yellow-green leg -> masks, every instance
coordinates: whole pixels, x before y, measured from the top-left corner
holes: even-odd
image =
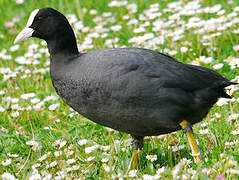
[[[141,152],[141,150],[143,146],[143,138],[145,137],[137,136],[132,136],[134,139],[134,151],[133,153],[131,162],[129,168],[130,169],[132,163],[132,167],[135,169],[137,169],[138,164],[139,160],[139,156]]]
[[[134,151],[132,157],[132,165],[133,169],[137,169],[137,167],[139,159],[139,154],[140,156],[141,150],[139,149],[135,150]]]
[[[200,150],[195,139],[192,128],[191,124],[188,121],[184,120],[180,123],[180,125],[185,132],[187,136],[192,152],[192,156],[194,157],[196,162],[200,162],[201,159],[202,161],[202,154],[201,156]]]

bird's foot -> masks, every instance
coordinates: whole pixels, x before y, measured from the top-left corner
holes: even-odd
[[[138,136],[133,136],[132,134],[132,136],[134,140],[134,150],[131,161],[129,165],[128,170],[128,172],[131,167],[132,164],[133,169],[137,169],[138,164],[139,160],[139,156],[143,147],[143,141],[144,137]]]
[[[137,169],[137,167],[139,159],[139,154],[142,152],[140,151],[142,150],[138,149],[133,152],[132,161],[132,165],[133,169]]]
[[[141,150],[140,149],[134,150],[130,163],[128,167],[127,174],[131,168],[132,165],[133,169],[137,169],[139,159],[139,155],[141,152]]]
[[[192,152],[192,154],[191,154],[194,158],[196,163],[200,162],[202,160],[202,156],[200,152],[200,150],[195,139],[191,124],[188,121],[184,120],[180,123],[180,125],[185,132],[187,136]]]

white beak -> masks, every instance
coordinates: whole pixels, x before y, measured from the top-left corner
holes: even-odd
[[[31,37],[34,31],[32,28],[26,27],[25,27],[17,36],[15,40],[14,39],[14,44],[15,44],[24,40],[27,38]]]
[[[31,37],[34,31],[31,27],[30,29],[29,26],[31,26],[35,17],[39,11],[39,9],[35,9],[35,10],[31,12],[33,13],[31,13],[26,26],[18,35],[14,41],[14,44],[22,41],[26,39],[27,38]]]

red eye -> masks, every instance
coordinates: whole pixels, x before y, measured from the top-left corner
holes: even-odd
[[[38,21],[41,22],[43,22],[44,19],[42,17],[38,17]]]

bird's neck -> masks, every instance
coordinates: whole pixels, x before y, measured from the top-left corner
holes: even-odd
[[[48,49],[51,56],[56,56],[60,55],[69,56],[73,56],[79,54],[79,52],[77,46],[75,35],[74,36],[73,29],[71,33],[71,31],[66,33],[67,32],[58,33],[53,37],[50,39],[46,40],[47,42]]]

